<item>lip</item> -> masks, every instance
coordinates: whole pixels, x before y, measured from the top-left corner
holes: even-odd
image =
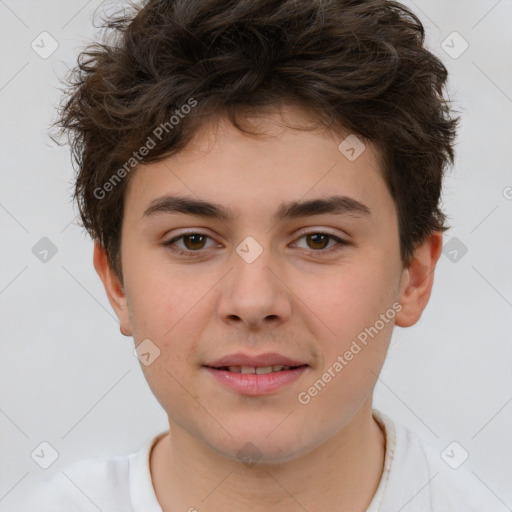
[[[203,368],[218,382],[231,390],[243,395],[257,396],[260,395],[266,395],[276,391],[296,381],[310,367],[307,365],[303,365],[296,368],[263,374],[244,374],[231,372],[206,366]]]
[[[239,352],[233,354],[227,355],[215,361],[206,364],[203,366],[217,368],[229,366],[261,367],[278,365],[289,366],[297,366],[308,365],[305,362],[292,359],[283,355],[276,353],[270,353],[270,352],[257,355],[250,355]]]

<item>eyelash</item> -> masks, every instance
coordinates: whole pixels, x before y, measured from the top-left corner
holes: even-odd
[[[192,235],[199,235],[211,239],[211,237],[205,233],[194,231],[183,233],[163,244],[164,246],[168,248],[176,254],[180,256],[191,257],[198,257],[203,251],[203,249],[193,250],[183,250],[172,247],[175,242],[185,237]],[[344,246],[350,245],[350,242],[326,232],[318,231],[309,231],[301,234],[297,240],[309,235],[325,235],[329,238],[339,243],[336,245],[328,249],[310,250],[308,254],[311,255],[315,255],[319,253],[327,254],[338,251]]]

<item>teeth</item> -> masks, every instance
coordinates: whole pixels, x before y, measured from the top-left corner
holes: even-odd
[[[267,374],[272,372],[273,371],[273,367],[272,366],[269,366],[265,367],[257,367],[255,370],[257,375],[258,374]]]
[[[278,365],[276,366],[272,366],[272,370],[275,372],[277,371],[288,370],[292,368],[289,366]]]
[[[234,373],[251,374],[264,374],[286,370],[290,370],[291,368],[290,366],[278,365],[263,367],[229,366],[228,369],[229,371]]]

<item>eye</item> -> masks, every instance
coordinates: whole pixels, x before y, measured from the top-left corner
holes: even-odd
[[[298,240],[305,239],[307,246],[305,249],[310,249],[314,253],[320,252],[329,253],[334,250],[338,250],[344,245],[350,245],[347,241],[331,234],[323,232],[311,232],[302,234]],[[329,248],[327,248],[330,241],[337,242]]]
[[[190,232],[188,233],[184,233],[174,238],[169,241],[164,243],[164,245],[169,247],[173,251],[180,255],[195,256],[194,252],[196,253],[205,248],[205,243],[206,239],[214,240],[209,236],[203,233],[197,232]],[[183,239],[184,249],[174,247],[178,241]]]

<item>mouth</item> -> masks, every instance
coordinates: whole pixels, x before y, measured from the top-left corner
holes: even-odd
[[[293,368],[306,365],[304,361],[294,359],[281,354],[268,352],[256,355],[247,354],[240,352],[236,353],[230,354],[205,364],[206,366],[218,369],[222,368],[226,371],[238,372],[238,367],[243,374],[242,369],[262,368],[266,369],[265,373],[272,371],[281,371],[273,369],[277,367],[289,367]],[[245,373],[255,373],[252,370]]]
[[[302,361],[293,359],[284,355],[276,353],[266,353],[254,355],[239,352],[228,355],[202,366],[214,380],[215,384],[221,384],[224,388],[241,395],[255,396],[272,394],[291,384],[299,379],[310,366]]]
[[[232,373],[244,374],[248,375],[253,374],[261,375],[266,374],[286,371],[295,370],[295,369],[308,366],[304,364],[305,365],[291,366],[283,365],[261,366],[228,366],[216,367],[206,366],[207,368],[211,368],[214,370],[224,371]]]
[[[256,396],[267,395],[275,393],[297,381],[311,366],[274,354],[267,354],[257,357],[251,357],[243,355],[233,355],[207,365],[203,365],[203,369],[212,377],[215,383],[239,395]]]

